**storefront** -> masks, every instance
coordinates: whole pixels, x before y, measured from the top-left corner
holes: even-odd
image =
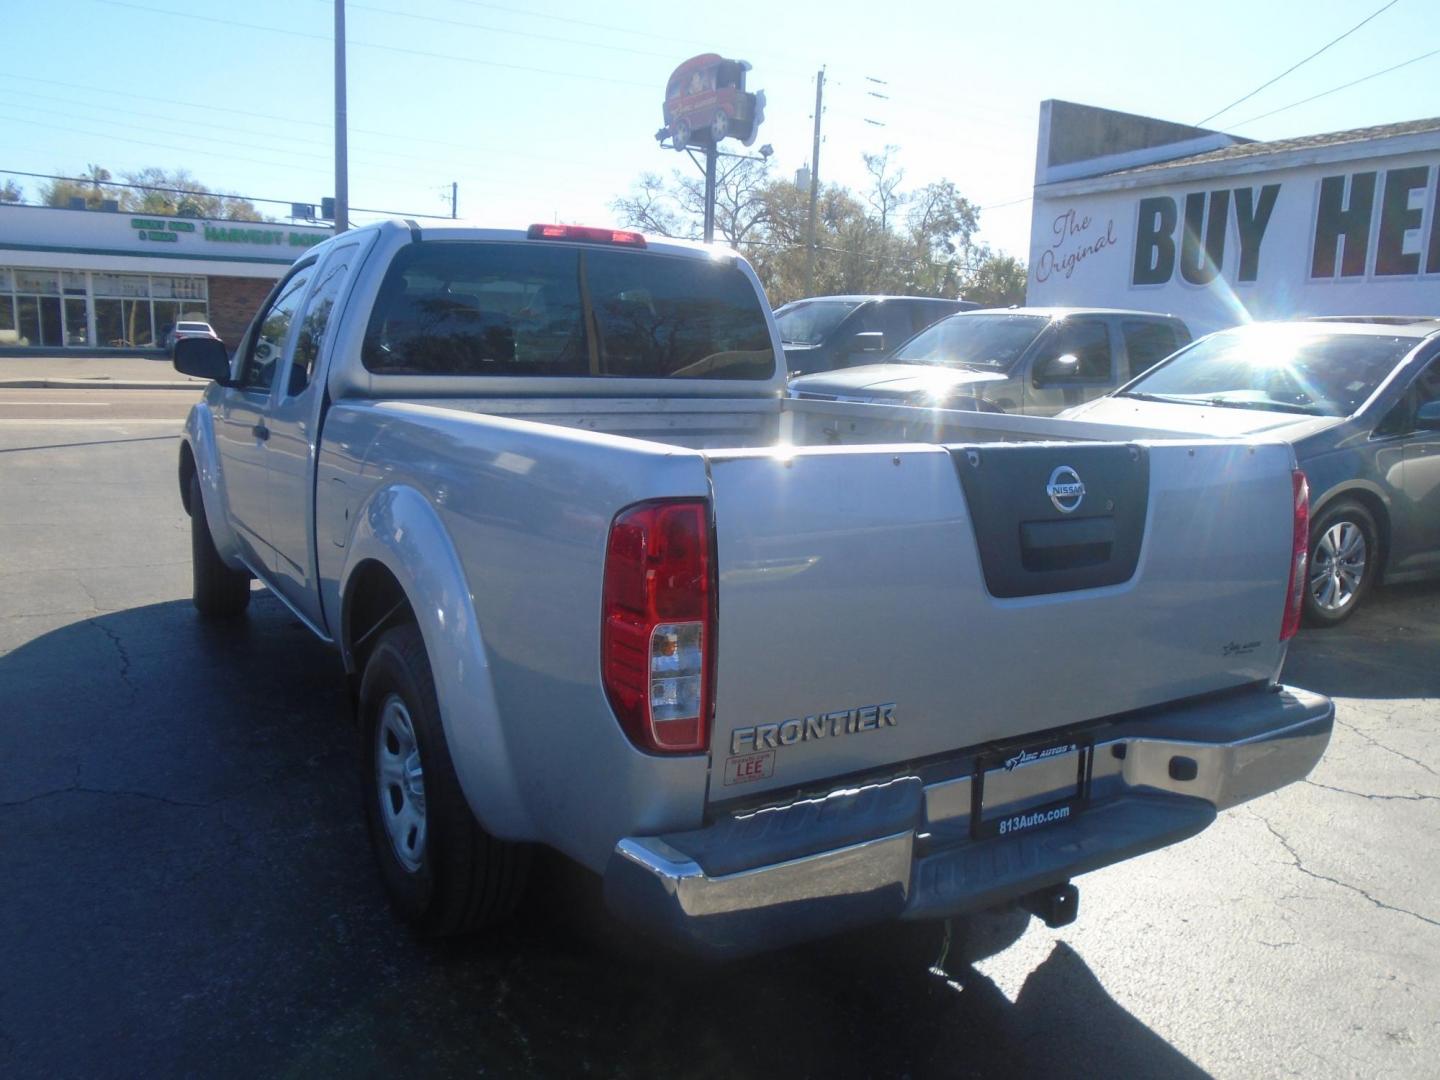
[[[1057,101],[1042,104],[1027,295],[1029,304],[1124,307],[1179,315],[1197,334],[1254,319],[1277,319],[1321,315],[1440,315],[1440,118],[1270,142],[1248,141],[1228,134]]]
[[[87,349],[151,350],[159,347],[178,320],[208,321],[224,340],[235,341],[270,287],[302,252],[331,234],[326,228],[183,218],[172,218],[22,206],[0,206],[0,349],[48,351]]]

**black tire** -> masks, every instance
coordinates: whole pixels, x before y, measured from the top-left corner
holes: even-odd
[[[215,547],[209,527],[198,477],[192,475],[189,482],[189,496],[191,527],[193,585],[193,602],[200,615],[207,618],[232,618],[243,614],[251,601],[250,575],[245,571],[233,570],[222,561]]]
[[[1317,627],[1336,626],[1350,617],[1369,591],[1379,571],[1381,554],[1378,529],[1372,514],[1359,502],[1343,499],[1325,508],[1312,523],[1309,541],[1309,560],[1306,572],[1303,615],[1306,624]],[[1336,539],[1358,535],[1358,549],[1346,542],[1338,560],[1335,556]],[[1357,550],[1364,564],[1358,565],[1354,556]]]
[[[500,841],[481,829],[463,795],[448,751],[430,665],[418,626],[407,622],[384,632],[366,662],[359,695],[359,725],[362,735],[362,789],[371,840],[386,890],[397,912],[426,936],[440,937],[477,931],[512,914],[524,895],[533,850],[527,845]],[[418,842],[392,839],[383,800],[389,799],[392,814],[414,795],[402,785],[381,780],[381,737],[387,736],[387,748],[394,745],[384,717],[397,699],[412,731],[421,774],[419,806],[424,832]]]

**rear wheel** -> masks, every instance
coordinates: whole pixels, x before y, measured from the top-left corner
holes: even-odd
[[[1344,500],[1326,509],[1318,516],[1311,530],[1304,612],[1308,623],[1317,626],[1334,626],[1348,618],[1370,588],[1378,569],[1378,532],[1373,516],[1360,503]]]
[[[509,915],[523,896],[531,859],[530,847],[497,840],[481,829],[461,791],[445,739],[432,673],[418,626],[406,622],[383,634],[366,663],[359,696],[360,725],[364,741],[362,784],[371,840],[388,894],[399,914],[429,936],[446,936],[480,929]]]
[[[192,475],[189,481],[189,500],[191,523],[193,590],[193,603],[202,616],[210,618],[231,618],[244,613],[250,601],[250,576],[245,570],[234,570],[227,566],[218,554],[208,523],[198,476]]]

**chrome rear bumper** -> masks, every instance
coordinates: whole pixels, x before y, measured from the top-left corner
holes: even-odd
[[[974,755],[907,775],[719,820],[705,829],[659,837],[627,837],[618,843],[605,873],[606,901],[616,913],[639,927],[693,951],[721,954],[756,952],[891,918],[939,918],[983,909],[1194,835],[1211,823],[1217,812],[1305,777],[1323,754],[1333,725],[1333,705],[1320,695],[1284,688],[1223,695],[1093,729],[1086,804],[1075,815],[1012,835],[979,837],[972,831]]]

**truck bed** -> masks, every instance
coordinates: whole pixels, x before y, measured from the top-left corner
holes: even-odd
[[[1032,417],[788,399],[475,399],[339,404],[330,431],[364,418],[381,426],[379,460],[429,462],[420,484],[468,492],[463,503],[438,497],[465,562],[497,672],[523,672],[527,695],[555,696],[533,680],[556,678],[577,693],[592,682],[604,536],[612,516],[637,497],[709,497],[713,504],[718,586],[717,660],[707,799],[713,805],[825,784],[958,749],[1072,726],[1170,701],[1272,679],[1284,657],[1279,635],[1291,538],[1291,451],[1280,444],[1146,438],[1151,433]],[[1092,491],[1079,513],[1057,513],[1046,494],[1047,480],[1061,466],[1075,469]],[[524,580],[526,610],[515,609],[517,580]]]

